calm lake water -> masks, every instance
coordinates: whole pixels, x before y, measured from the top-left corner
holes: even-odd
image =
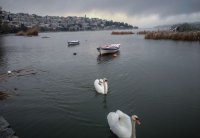
[[[20,69],[30,66],[44,71],[34,75],[10,78],[5,82],[0,82],[0,89],[7,88],[11,89],[18,88],[17,92],[18,96],[12,96],[6,100],[0,102],[0,115],[3,115],[17,133],[20,138],[117,138],[110,131],[107,122],[107,114],[112,111],[119,109],[129,115],[135,114],[139,116],[141,120],[141,125],[137,127],[137,138],[200,138],[200,75],[200,42],[188,42],[165,40],[145,40],[143,36],[135,35],[113,36],[110,31],[96,31],[94,32],[71,32],[49,33],[42,33],[37,37],[25,37],[10,35],[0,36],[0,73],[8,72],[6,71]],[[107,43],[120,43],[121,47],[117,57],[109,56],[99,57],[96,48]],[[107,78],[109,82],[109,91],[106,96],[97,94],[93,85],[95,78]],[[67,41],[76,39],[80,40],[80,45],[69,47],[67,45]],[[42,40],[41,36],[49,36],[50,38]],[[77,55],[72,55],[75,51]]]

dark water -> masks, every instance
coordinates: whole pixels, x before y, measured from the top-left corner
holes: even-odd
[[[4,73],[8,70],[20,69],[29,66],[45,71],[35,75],[11,78],[6,82],[1,83],[1,88],[4,87],[11,89],[18,88],[17,92],[18,96],[13,96],[6,100],[0,102],[0,114],[4,116],[12,126],[20,138],[113,138],[115,137],[109,130],[106,117],[109,112],[119,109],[129,115],[136,114],[141,118],[141,125],[137,127],[137,138],[144,138],[200,138],[200,132],[200,42],[164,41],[146,40],[141,36],[136,35],[120,36],[116,36],[110,35],[110,31],[103,31],[101,32],[41,33],[39,37],[18,37],[13,35],[3,36],[0,37],[0,73]],[[98,57],[97,47],[107,43],[121,43],[121,47],[120,52],[117,57],[110,56]],[[96,78],[103,78],[105,76],[109,82],[109,93],[105,96],[96,93],[94,89],[93,83]],[[67,41],[75,39],[80,40],[81,44],[79,46],[67,47]],[[41,36],[49,36],[50,38],[42,40]],[[76,52],[76,57],[72,54]]]

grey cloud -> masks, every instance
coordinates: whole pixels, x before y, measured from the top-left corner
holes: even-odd
[[[143,18],[148,17],[152,15],[158,15],[161,24],[165,20],[166,20],[170,17],[179,17],[182,15],[186,16],[184,20],[189,16],[193,13],[200,13],[199,4],[200,6],[200,0],[97,0],[43,0],[0,0],[0,4],[5,10],[10,11],[16,13],[18,12],[33,13],[40,15],[59,15],[57,16],[64,15],[74,13],[82,13],[83,15],[93,10],[102,11],[104,13],[108,12],[108,14],[117,13],[121,13],[126,15],[130,18],[135,17],[139,17]],[[195,21],[200,20],[198,15],[196,19],[189,17],[188,18],[192,19]]]
[[[0,4],[3,8],[15,11],[16,12],[33,12],[37,13],[46,14],[58,12],[86,12],[94,9],[97,10],[101,10],[105,11],[114,12],[124,13],[128,15],[137,15],[144,14],[142,15],[158,14],[162,17],[180,14],[187,14],[200,11],[199,4],[200,6],[200,1],[198,0],[98,0],[100,1],[92,0],[0,0]]]

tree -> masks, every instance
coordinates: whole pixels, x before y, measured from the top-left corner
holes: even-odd
[[[2,33],[2,7],[0,7],[0,33]]]

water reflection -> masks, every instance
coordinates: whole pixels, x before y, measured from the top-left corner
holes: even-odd
[[[79,44],[77,45],[68,45],[66,46],[73,48],[71,47],[76,47],[81,46]]]
[[[119,57],[120,56],[120,52],[116,52],[118,53],[110,54],[98,55],[97,60],[98,64],[106,62],[108,62]]]
[[[106,110],[107,106],[107,96],[105,94],[103,97],[103,108],[105,108]]]
[[[102,104],[104,106],[102,106],[105,110],[107,107],[107,93],[106,95],[100,94],[95,91],[95,97],[102,98],[102,100],[101,98]]]
[[[46,70],[50,73],[40,73],[35,76],[30,76],[11,79],[2,85],[10,88],[17,87],[20,96],[6,101],[6,106],[0,104],[0,113],[12,121],[13,127],[18,128],[17,131],[20,137],[54,138],[61,137],[74,137],[117,138],[114,134],[110,133],[106,117],[109,112],[120,109],[130,114],[134,111],[142,118],[144,123],[137,130],[138,137],[163,137],[166,131],[173,131],[174,133],[168,133],[165,137],[196,137],[199,133],[199,123],[197,120],[200,115],[200,101],[200,89],[199,85],[200,79],[199,67],[200,51],[199,43],[189,42],[184,42],[176,43],[172,41],[153,41],[143,40],[142,37],[135,36],[131,39],[122,36],[118,37],[112,37],[105,31],[100,32],[95,32],[65,33],[52,33],[44,34],[52,37],[46,41],[38,37],[29,38],[10,36],[6,36],[0,37],[0,73],[4,72],[10,69],[22,68],[30,65],[42,70]],[[125,45],[120,53],[100,56],[97,57],[96,45],[110,41],[115,42],[119,40]],[[109,81],[109,90],[107,95],[98,94],[91,83],[96,78],[101,78],[106,76]],[[73,39],[74,37],[83,39],[81,42],[87,38],[88,42],[72,48],[68,48],[66,44],[66,38]],[[150,124],[157,133],[150,133],[149,128]],[[192,116],[189,121],[185,120],[188,116]],[[72,55],[75,51],[77,54],[76,58]],[[177,125],[171,125],[175,120]],[[189,129],[184,126],[191,126]],[[45,133],[40,132],[45,129]]]

